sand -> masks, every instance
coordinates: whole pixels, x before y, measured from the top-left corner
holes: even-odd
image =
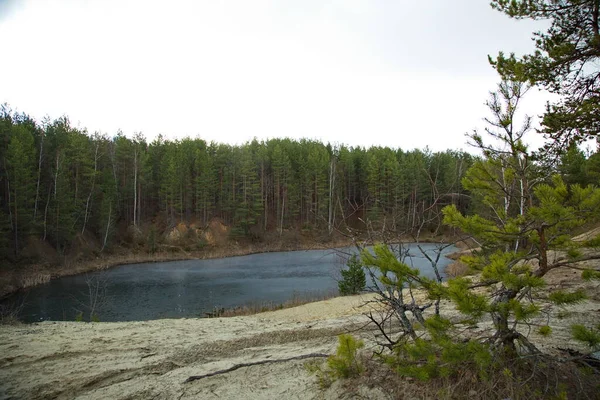
[[[366,353],[375,348],[374,331],[365,329],[368,319],[364,314],[372,308],[373,294],[349,297],[341,297],[291,308],[249,316],[207,319],[168,319],[140,322],[102,323],[62,322],[45,322],[28,325],[0,326],[0,398],[29,399],[184,399],[189,398],[212,399],[326,399],[346,396],[337,386],[326,390],[319,387],[318,380],[305,369],[306,359],[240,368],[225,374],[185,383],[188,376],[205,374],[229,368],[237,364],[288,358],[313,353],[334,354],[339,333],[349,332],[367,340]],[[592,295],[590,299],[577,305],[555,308],[551,311],[553,334],[549,337],[543,337],[536,333],[539,327],[546,324],[546,314],[542,314],[539,321],[532,321],[529,331],[530,339],[544,351],[560,355],[559,346],[585,350],[570,338],[570,325],[574,323],[588,324],[600,321],[600,300],[597,283],[584,283],[568,270],[555,270],[548,277],[550,290],[557,286],[582,287]],[[390,397],[378,389],[360,387],[363,398],[385,398]],[[442,315],[461,319],[449,303],[442,303]],[[476,336],[484,333],[492,324],[483,322],[469,332]]]
[[[189,376],[208,373],[228,368],[236,364],[271,359],[281,359],[312,353],[334,353],[339,333],[355,330],[366,322],[361,305],[370,299],[370,294],[326,300],[297,307],[250,316],[207,319],[168,319],[140,322],[105,323],[45,322],[30,325],[0,326],[0,398],[37,399],[43,398],[120,399],[250,398],[255,399],[291,398],[306,399],[323,397],[314,376],[305,371],[303,360],[241,368],[233,372],[189,383],[183,383]]]

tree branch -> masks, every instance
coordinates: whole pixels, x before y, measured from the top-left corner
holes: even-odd
[[[244,367],[248,367],[258,365],[270,364],[275,363],[281,363],[296,360],[300,360],[310,358],[326,358],[330,356],[328,354],[320,353],[312,353],[283,359],[263,360],[255,362],[235,364],[235,365],[229,368],[221,370],[206,374],[193,376],[188,377],[183,383],[187,383],[205,378],[223,374],[231,372]]]

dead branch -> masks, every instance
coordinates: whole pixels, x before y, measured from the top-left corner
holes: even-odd
[[[326,358],[330,356],[328,354],[320,353],[312,353],[283,359],[266,360],[256,361],[258,362],[244,363],[236,364],[229,368],[202,375],[191,376],[186,379],[183,383],[187,383],[205,378],[223,374],[228,373],[241,368],[251,366],[286,362],[296,360],[300,360],[310,358]]]

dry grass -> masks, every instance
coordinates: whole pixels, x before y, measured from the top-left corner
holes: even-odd
[[[20,280],[20,284],[22,288],[27,288],[33,286],[44,284],[50,282],[52,276],[48,273],[43,273],[37,272],[39,273],[34,273],[23,276]]]
[[[459,261],[454,261],[447,266],[444,271],[446,275],[452,278],[463,276],[467,275],[469,273],[469,269],[467,265]]]
[[[0,303],[0,325],[18,325],[22,324],[19,318],[21,312],[24,305],[24,300],[20,303]]]
[[[329,290],[329,291],[298,293],[294,292],[293,297],[289,300],[283,303],[267,302],[257,303],[253,303],[229,309],[216,309],[212,312],[206,314],[207,317],[231,317],[252,315],[264,312],[277,310],[295,307],[309,303],[327,300],[339,296],[339,293],[335,290]]]
[[[363,357],[363,361],[366,367],[365,373],[357,378],[343,381],[329,390],[344,398],[380,398],[399,399],[510,399],[514,400],[553,399],[598,399],[600,387],[600,374],[582,369],[572,362],[562,363],[547,357],[540,356],[535,358],[525,359],[497,364],[489,373],[487,379],[481,379],[478,371],[472,368],[465,368],[446,378],[436,378],[424,381],[399,376],[385,364],[376,359]]]

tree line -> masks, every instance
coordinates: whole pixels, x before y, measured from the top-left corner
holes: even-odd
[[[7,104],[0,109],[0,246],[3,258],[15,261],[25,257],[22,251],[31,237],[50,243],[61,255],[67,253],[78,235],[93,235],[101,244],[102,250],[121,243],[126,234],[152,231],[160,234],[179,223],[192,224],[203,228],[212,218],[220,218],[239,239],[260,240],[265,232],[282,232],[292,229],[307,230],[315,235],[330,235],[335,231],[367,221],[400,230],[439,225],[439,208],[452,203],[465,213],[470,205],[467,193],[461,187],[461,180],[475,158],[464,151],[433,152],[427,149],[407,151],[385,147],[366,148],[327,144],[313,140],[272,139],[264,141],[255,139],[242,145],[209,143],[199,138],[168,140],[161,136],[150,142],[139,132],[128,138],[121,131],[111,137],[74,127],[66,117],[38,122],[26,114],[12,111]]]

